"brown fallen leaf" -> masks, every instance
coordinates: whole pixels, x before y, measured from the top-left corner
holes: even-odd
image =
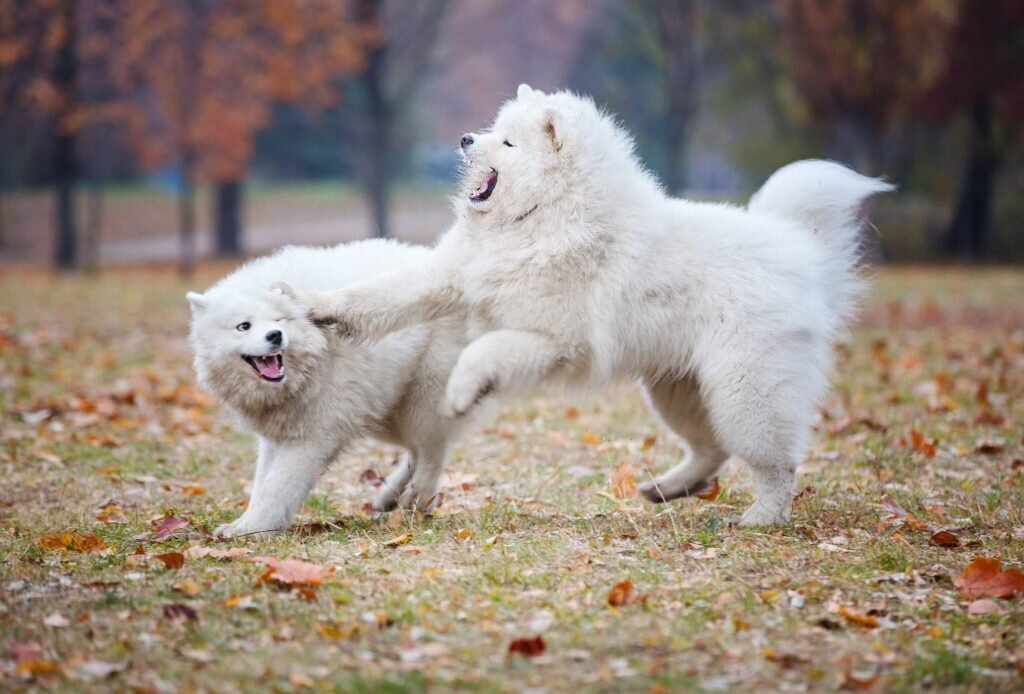
[[[294,559],[279,560],[273,557],[265,556],[251,558],[249,561],[265,565],[267,570],[258,580],[259,584],[270,580],[285,585],[317,586],[322,583],[326,569],[321,565]]]
[[[202,591],[202,587],[194,581],[184,579],[173,584],[172,589],[179,592],[182,592],[193,597]]]
[[[566,408],[563,414],[564,418],[570,420],[575,419],[579,417],[579,411],[574,407],[571,406]]]
[[[64,549],[69,551],[94,553],[106,550],[108,546],[102,538],[91,532],[78,533],[68,532],[50,533],[41,536],[37,541],[37,545],[42,549]]]
[[[190,522],[187,518],[169,515],[160,519],[153,530],[152,539],[161,539],[182,528],[188,526]]]
[[[937,531],[930,536],[929,543],[934,546],[952,548],[959,547],[961,543],[958,537],[954,533],[947,531]]]
[[[453,533],[453,538],[460,541],[470,540],[473,536],[473,531],[468,528],[460,528]]]
[[[988,455],[992,455],[1000,453],[1005,449],[1006,443],[1004,439],[996,437],[992,438],[978,440],[975,445],[975,451],[978,453]]]
[[[406,533],[394,537],[387,540],[382,543],[382,547],[396,547],[410,542],[414,537],[410,534]]]
[[[509,654],[516,654],[528,657],[534,657],[543,653],[546,649],[546,644],[541,635],[530,638],[521,638],[513,640],[510,644],[508,650]]]
[[[927,438],[919,431],[915,427],[911,431],[911,446],[914,450],[924,454],[929,457],[934,457],[936,454],[936,447],[933,441]]]
[[[163,616],[171,622],[184,620],[191,621],[198,621],[198,614],[193,608],[188,605],[177,603],[168,604],[163,607]]]
[[[880,672],[875,672],[874,674],[866,676],[848,671],[842,675],[842,684],[843,688],[856,691],[866,691],[872,688],[876,684],[880,677]]]
[[[601,438],[593,432],[585,432],[581,437],[581,441],[593,445],[597,445],[601,443]]]
[[[711,501],[717,498],[721,490],[717,476],[711,480],[706,488],[701,491],[696,493],[694,496],[703,500]]]
[[[626,579],[614,585],[607,596],[607,605],[614,607],[620,607],[631,604],[645,604],[648,598],[647,594],[641,595],[634,595],[634,589],[631,579]]]
[[[175,570],[179,569],[183,566],[185,557],[181,552],[172,551],[164,554],[155,555],[154,558],[161,561],[168,569]]]
[[[866,614],[845,606],[839,606],[838,613],[846,619],[851,622],[858,624],[867,628],[874,628],[878,626],[879,622],[876,617]]]
[[[1002,571],[1000,558],[978,557],[965,567],[962,573],[954,578],[953,582],[956,587],[960,589],[961,595],[968,600],[974,600],[978,598],[1008,598],[1020,593],[1024,593],[1024,573],[1014,567]]]
[[[636,472],[636,467],[626,461],[619,465],[613,470],[610,481],[611,493],[614,498],[621,499],[631,498],[637,496],[637,490],[634,477]]]

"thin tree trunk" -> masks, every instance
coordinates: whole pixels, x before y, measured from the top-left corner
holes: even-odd
[[[60,7],[65,27],[63,42],[58,50],[54,74],[55,84],[62,97],[62,109],[56,114],[54,145],[55,209],[57,235],[54,261],[59,269],[69,269],[75,266],[77,258],[74,206],[74,184],[76,176],[75,138],[66,121],[73,106],[76,73],[75,46],[75,0],[64,0]]]
[[[241,181],[220,181],[216,183],[214,195],[214,211],[216,238],[216,252],[218,256],[231,256],[238,255],[242,248],[242,235],[241,213],[243,198],[243,191]]]
[[[687,155],[691,128],[697,112],[699,100],[700,47],[697,32],[698,22],[696,4],[693,0],[674,0],[660,5],[658,32],[667,61],[664,77],[664,86],[666,98],[665,169],[665,186],[670,194],[680,194],[687,182]]]
[[[990,233],[992,204],[1000,162],[994,140],[992,107],[989,99],[983,99],[973,105],[970,114],[969,150],[961,177],[960,188],[947,234],[947,245],[952,253],[967,261],[981,257],[988,249]]]
[[[6,246],[6,227],[5,223],[6,221],[4,205],[3,189],[0,185],[0,250],[3,250]]]
[[[100,181],[93,180],[89,186],[87,201],[85,224],[83,229],[82,262],[83,269],[90,272],[97,270],[99,258],[99,244],[102,233],[103,215],[103,195]]]
[[[194,273],[196,252],[195,188],[186,173],[183,178],[181,190],[179,194],[179,226],[180,248],[179,272],[182,276],[189,277]]]
[[[389,213],[390,166],[392,155],[392,107],[384,91],[384,73],[388,47],[387,40],[381,40],[368,51],[366,68],[360,78],[365,92],[367,103],[365,134],[360,143],[366,193],[371,210],[374,236],[383,238],[390,236]],[[355,19],[364,25],[381,29],[383,25],[383,3],[378,0],[360,0],[355,7]]]

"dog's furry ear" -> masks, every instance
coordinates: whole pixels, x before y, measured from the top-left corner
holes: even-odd
[[[297,299],[297,294],[291,286],[284,282],[277,282],[270,286],[270,292],[283,295],[293,299]]]
[[[527,83],[523,83],[518,86],[517,93],[517,98],[525,98],[531,96],[539,91],[532,89]]]
[[[186,297],[191,307],[193,314],[198,314],[207,307],[207,300],[204,295],[193,291],[188,291]]]
[[[545,132],[549,137],[556,152],[562,149],[566,135],[566,120],[562,111],[554,107],[548,107],[544,113],[543,127]]]

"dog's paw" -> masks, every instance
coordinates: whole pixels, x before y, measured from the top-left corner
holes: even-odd
[[[407,510],[418,511],[425,514],[431,513],[434,509],[439,508],[443,500],[443,494],[435,490],[432,494],[426,491],[422,492],[416,489],[410,484],[402,493],[398,501],[398,505],[402,508]]]
[[[782,525],[789,521],[791,514],[791,508],[774,508],[756,502],[739,517],[731,516],[725,519],[727,525],[743,527],[762,527]]]
[[[384,485],[377,493],[371,501],[371,508],[377,512],[390,512],[399,506],[399,495],[395,490]]]
[[[449,381],[445,397],[441,405],[441,413],[444,417],[451,418],[464,416],[476,405],[484,399],[495,392],[496,388],[494,381],[472,377],[464,377],[457,371]]]
[[[240,518],[231,523],[218,526],[212,533],[214,537],[227,539],[234,538],[243,538],[264,539],[272,537],[280,533],[282,528],[265,527],[261,524],[259,525],[246,522],[244,518]]]

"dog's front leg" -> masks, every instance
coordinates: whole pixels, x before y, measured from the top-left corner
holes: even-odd
[[[261,445],[256,476],[249,505],[241,517],[229,524],[218,527],[213,534],[223,537],[236,537],[245,536],[268,537],[288,528],[292,518],[307,497],[317,478],[334,456],[336,449],[322,444],[274,445]]]
[[[464,349],[448,381],[445,399],[441,407],[443,415],[449,417],[464,415],[478,402],[492,393],[514,391],[527,392],[539,384],[568,352],[549,338],[538,333],[512,330],[499,330],[484,334]]]
[[[336,325],[341,332],[356,339],[377,340],[397,330],[448,315],[458,310],[461,294],[456,288],[456,274],[431,266],[411,271],[396,271],[337,292],[292,293],[307,306],[310,318],[316,323]],[[279,289],[286,290],[282,285],[276,285]]]

